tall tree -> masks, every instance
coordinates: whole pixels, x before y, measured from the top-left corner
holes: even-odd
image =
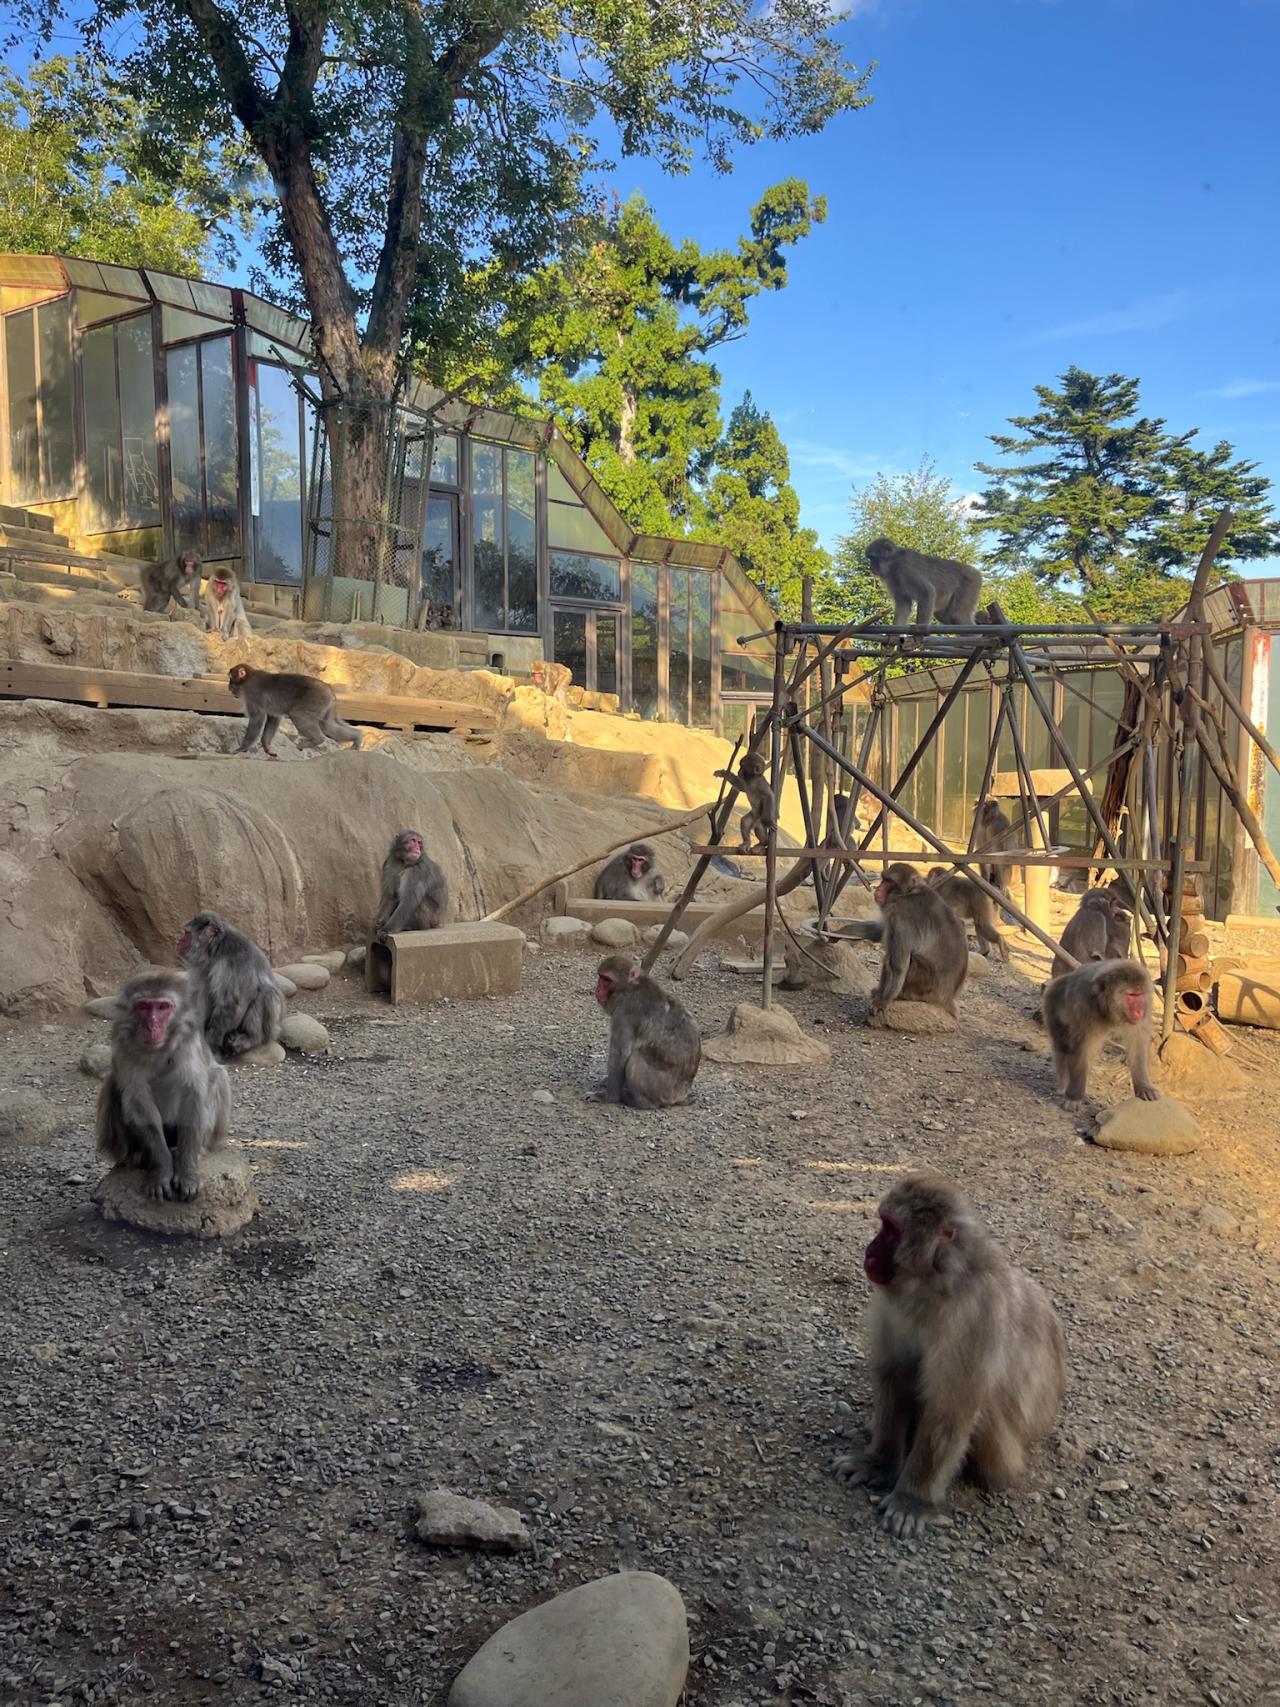
[[[853,495],[850,532],[836,543],[834,582],[821,620],[847,622],[882,620],[892,617],[892,600],[886,587],[867,567],[866,547],[879,536],[920,551],[974,563],[980,552],[978,532],[965,494],[957,492],[931,459],[925,457],[915,469],[895,476],[882,473]]]
[[[832,36],[829,0],[792,0],[763,8],[751,0],[710,0],[702,6],[618,5],[612,0],[349,0],[258,0],[7,0],[20,26],[47,37],[55,25],[78,33],[130,92],[162,107],[167,136],[229,138],[237,126],[269,173],[278,200],[279,238],[268,254],[289,261],[313,329],[319,379],[325,398],[352,406],[335,503],[348,516],[378,514],[387,419],[409,349],[468,333],[467,281],[491,260],[514,279],[548,251],[559,215],[574,204],[607,120],[624,154],[651,154],[670,170],[685,170],[700,147],[724,170],[735,145],[814,133],[836,114],[865,104],[865,82]]]
[[[1185,600],[1189,572],[1206,542],[1223,503],[1231,502],[1237,519],[1219,557],[1220,575],[1236,562],[1268,555],[1280,548],[1280,528],[1272,511],[1269,482],[1255,473],[1257,464],[1233,459],[1233,447],[1224,441],[1205,454],[1191,445],[1195,430],[1176,436],[1167,432],[1164,420],[1140,415],[1139,381],[1117,374],[1099,377],[1072,366],[1060,379],[1060,390],[1038,385],[1039,412],[1010,420],[1018,435],[991,435],[1002,455],[1022,459],[1015,466],[977,465],[994,482],[983,495],[980,525],[994,534],[993,562],[1030,571],[1046,592],[1075,596],[1114,621],[1165,616]]]
[[[800,501],[790,482],[789,456],[769,413],[759,410],[748,391],[732,412],[726,433],[715,452],[715,471],[700,502],[702,520],[697,531],[732,550],[780,615],[798,620],[802,607],[802,584],[807,575],[815,581],[815,609],[830,599],[831,560],[812,529],[800,527]]]
[[[31,253],[76,254],[133,266],[148,266],[180,273],[199,273],[213,257],[230,262],[236,232],[250,229],[256,178],[244,160],[206,145],[182,149],[161,169],[149,110],[135,99],[103,85],[84,61],[57,56],[33,67],[26,79],[9,70],[0,72],[0,250]]]

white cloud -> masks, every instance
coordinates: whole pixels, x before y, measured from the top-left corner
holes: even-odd
[[[1227,400],[1236,400],[1280,391],[1280,380],[1272,380],[1240,378],[1210,389],[1201,394]]]
[[[1182,289],[1147,298],[1124,306],[1048,327],[1028,335],[1024,342],[1034,344],[1146,332],[1163,328],[1187,317],[1198,304],[1190,291]]]
[[[847,451],[838,446],[811,440],[788,438],[787,447],[793,469],[803,469],[828,480],[838,480],[845,483],[873,479],[885,466],[884,459],[875,455],[860,454]]]

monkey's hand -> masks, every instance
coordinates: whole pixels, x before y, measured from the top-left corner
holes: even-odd
[[[1159,1099],[1160,1093],[1153,1085],[1147,1084],[1136,1088],[1135,1095],[1140,1100],[1154,1101]]]
[[[170,1192],[171,1197],[179,1201],[190,1201],[198,1195],[200,1188],[199,1177],[193,1172],[180,1170],[175,1172]]]
[[[155,1201],[167,1201],[173,1196],[173,1183],[172,1174],[149,1170],[142,1188],[144,1196]]]
[[[881,1528],[899,1539],[911,1539],[923,1534],[930,1520],[930,1509],[917,1495],[896,1489],[881,1500]]]

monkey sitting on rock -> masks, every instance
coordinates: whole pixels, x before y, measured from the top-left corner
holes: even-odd
[[[382,867],[379,901],[374,921],[374,935],[380,936],[418,930],[436,929],[445,923],[449,904],[448,882],[442,868],[426,854],[423,834],[411,828],[396,833]]]

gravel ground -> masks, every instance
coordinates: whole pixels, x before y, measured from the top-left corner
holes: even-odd
[[[691,1107],[647,1116],[583,1102],[603,1068],[605,1025],[590,996],[595,956],[530,954],[523,996],[392,1012],[343,981],[298,1003],[331,1027],[334,1054],[234,1078],[235,1128],[259,1172],[260,1218],[225,1247],[178,1246],[101,1224],[90,1207],[92,1082],[75,1071],[81,1049],[104,1032],[84,1017],[4,1031],[5,1084],[42,1091],[65,1121],[53,1141],[9,1154],[0,1182],[0,1248],[7,1305],[0,1359],[0,1701],[341,1702],[381,1707],[438,1705],[461,1664],[500,1623],[552,1593],[621,1567],[653,1568],[679,1585],[692,1621],[689,1704],[1135,1703],[1280,1704],[1276,1281],[1280,1202],[1280,1049],[1272,1038],[1241,1039],[1251,1075],[1244,1095],[1191,1097],[1211,1139],[1194,1157],[1160,1162],[1094,1149],[1055,1106],[1029,980],[1011,968],[968,986],[956,1036],[922,1040],[860,1030],[861,1001],[808,992],[781,998],[834,1052],[825,1077],[704,1066]],[[949,1518],[916,1546],[884,1537],[867,1494],[844,1489],[826,1471],[837,1437],[865,1419],[861,1258],[878,1196],[898,1170],[927,1163],[962,1181],[1012,1255],[1043,1282],[1064,1317],[1072,1369],[1064,1415],[1021,1490],[993,1500],[961,1487]],[[513,1557],[429,1551],[410,1534],[414,1494],[438,1486],[518,1507],[535,1544]],[[681,987],[706,1035],[754,988],[711,968]],[[1118,1056],[1101,1088],[1124,1094]]]

